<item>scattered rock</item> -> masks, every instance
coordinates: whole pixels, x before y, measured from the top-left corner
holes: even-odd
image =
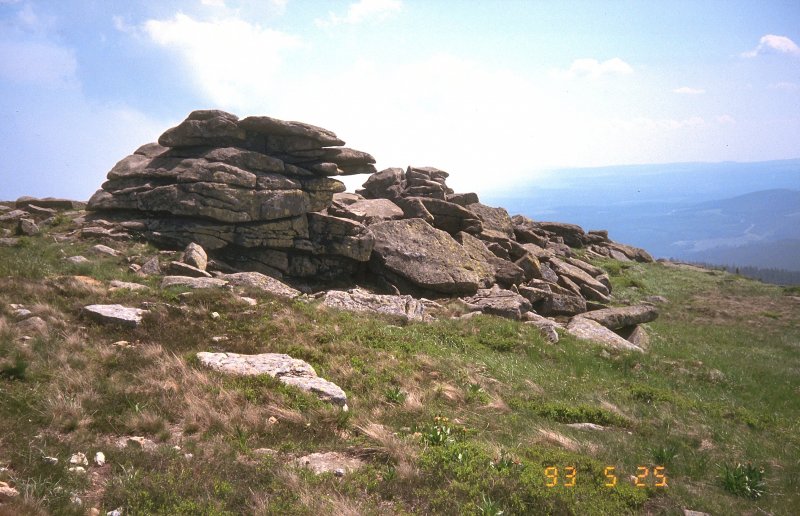
[[[298,458],[293,462],[299,467],[309,468],[314,474],[333,473],[337,476],[342,476],[346,473],[352,472],[360,468],[365,464],[360,459],[352,457],[336,452],[328,452],[324,453],[314,453]]]
[[[48,335],[49,331],[47,323],[40,317],[33,316],[16,323],[16,328],[22,333],[30,335],[44,336]]]
[[[148,312],[143,309],[128,307],[118,304],[105,305],[98,304],[85,306],[83,310],[87,315],[101,323],[113,324],[130,327],[137,327],[142,321],[142,316]]]
[[[146,291],[151,289],[146,285],[136,283],[128,282],[117,280],[113,280],[110,282],[110,286],[109,290],[113,291],[121,289],[125,289],[133,291]]]
[[[159,260],[157,256],[155,256],[146,261],[141,267],[138,272],[144,275],[157,275],[161,274],[161,270]]]
[[[79,452],[72,455],[69,460],[69,464],[80,466],[88,466],[88,460],[85,454],[81,452]]]
[[[118,252],[112,248],[101,244],[97,244],[92,247],[90,251],[96,254],[105,255],[115,257],[119,256]]]
[[[229,283],[223,279],[213,278],[198,278],[183,276],[165,276],[161,283],[161,289],[176,286],[182,286],[194,289],[217,288],[223,287]]]
[[[155,442],[149,439],[139,436],[124,436],[126,437],[121,437],[116,440],[116,444],[118,448],[128,448],[128,447],[145,451],[154,451],[157,447]]]
[[[72,466],[68,468],[68,472],[79,474],[84,474],[87,472],[86,471],[85,467],[81,466]]]
[[[167,267],[167,272],[172,275],[181,276],[185,276],[197,278],[208,278],[212,277],[211,274],[204,270],[182,262],[174,261],[170,261]]]
[[[12,221],[19,220],[30,215],[28,212],[21,210],[13,210],[8,212],[7,212],[0,216],[0,222]]]
[[[78,265],[86,263],[90,263],[90,259],[89,261],[86,257],[79,255],[75,256],[73,256],[65,258],[66,261],[75,265]]]
[[[0,246],[9,247],[13,247],[19,244],[19,238],[2,237],[4,238],[0,238]]]
[[[422,321],[426,319],[424,304],[409,295],[383,295],[373,294],[357,288],[346,291],[329,290],[324,295],[322,305],[331,308],[359,312],[377,313],[399,317],[407,321]]]
[[[53,465],[57,465],[59,461],[58,457],[45,456],[44,455],[43,460],[46,464]]]
[[[200,270],[205,271],[208,264],[208,257],[206,252],[199,244],[192,242],[185,248],[183,256],[183,262]]]
[[[102,467],[106,462],[106,458],[104,453],[99,451],[95,454],[94,458],[94,462],[97,466]]]
[[[573,317],[567,326],[566,331],[576,337],[583,340],[587,340],[599,343],[610,348],[622,350],[643,352],[642,348],[639,347],[626,340],[609,329],[594,320],[588,319],[582,316]]]
[[[566,424],[566,426],[575,429],[584,430],[599,431],[603,431],[607,429],[606,427],[592,423],[585,422],[583,423],[576,423]]]
[[[319,377],[311,365],[303,361],[284,354],[268,353],[256,355],[242,355],[234,353],[219,353],[201,352],[196,355],[200,363],[210,368],[224,373],[249,376],[267,374],[288,385],[294,386],[306,391],[312,392],[322,399],[338,405],[347,410],[347,397],[343,390],[333,383]]]
[[[688,509],[683,509],[683,515],[686,516],[712,516],[708,513],[703,512],[699,511],[696,511]]]
[[[28,236],[32,236],[36,235],[40,233],[40,229],[35,222],[31,219],[23,218],[19,218],[17,230],[18,234]]]
[[[20,495],[19,494],[18,490],[10,486],[5,482],[0,482],[0,503],[4,503],[10,501],[15,498]]]
[[[533,312],[528,312],[523,315],[523,319],[525,319],[527,324],[536,326],[544,337],[553,344],[558,343],[559,339],[559,336],[556,330],[558,328],[562,328],[564,326],[552,320],[539,315]]]

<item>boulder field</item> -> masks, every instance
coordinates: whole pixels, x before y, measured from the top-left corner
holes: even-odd
[[[308,124],[255,115],[242,119],[221,110],[194,111],[183,122],[161,135],[157,142],[144,145],[113,166],[101,188],[88,201],[84,236],[145,239],[165,248],[187,249],[185,261],[170,264],[170,274],[196,277],[190,281],[211,283],[210,273],[259,272],[306,293],[359,289],[357,305],[365,305],[367,295],[404,295],[416,298],[461,298],[466,309],[525,320],[536,317],[586,318],[572,325],[578,335],[591,334],[586,328],[598,326],[619,333],[656,317],[653,307],[628,309],[618,314],[610,307],[611,283],[604,271],[580,258],[607,257],[625,261],[653,261],[644,250],[610,241],[606,231],[588,231],[572,224],[538,221],[481,203],[476,193],[457,193],[447,186],[448,172],[431,167],[388,168],[377,172],[371,154],[349,148],[331,131]],[[335,176],[368,174],[362,189],[350,194]],[[35,200],[27,198],[18,201],[18,209],[30,208]],[[393,305],[384,298],[377,305]]]

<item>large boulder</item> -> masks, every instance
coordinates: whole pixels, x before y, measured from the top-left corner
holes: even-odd
[[[472,259],[458,242],[445,232],[434,228],[420,219],[389,221],[369,226],[376,239],[370,266],[375,273],[383,276],[403,290],[411,290],[415,288],[445,294],[472,294],[476,292],[480,283],[480,272],[484,270],[481,264]]]
[[[432,225],[437,228],[447,232],[453,234],[463,231],[468,233],[477,234],[482,232],[483,226],[480,220],[469,210],[457,204],[435,198],[418,197],[417,198],[433,217]]]
[[[334,200],[333,204],[328,208],[328,213],[335,216],[354,220],[362,223],[368,225],[389,220],[395,220],[403,218],[404,214],[403,210],[393,202],[387,199],[361,199],[354,202],[345,204]]]

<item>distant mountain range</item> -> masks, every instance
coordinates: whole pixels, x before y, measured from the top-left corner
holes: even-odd
[[[552,220],[576,223],[587,229],[607,229],[613,239],[645,248],[656,256],[717,264],[782,269],[800,271],[800,159],[751,163],[697,163],[650,165],[557,170],[536,177],[535,184],[510,192],[498,191],[482,195],[487,203],[506,207],[511,213],[521,213],[537,220]]]

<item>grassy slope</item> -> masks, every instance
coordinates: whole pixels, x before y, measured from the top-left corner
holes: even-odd
[[[124,506],[126,514],[355,513],[552,514],[678,513],[682,507],[719,514],[789,514],[800,505],[800,358],[800,302],[780,289],[727,274],[637,264],[601,263],[611,272],[617,301],[631,302],[656,293],[669,299],[657,321],[649,325],[652,345],[645,356],[616,353],[564,336],[556,346],[545,342],[533,327],[493,317],[404,325],[391,320],[322,310],[306,303],[277,300],[251,291],[259,306],[245,308],[227,291],[196,292],[181,301],[179,291],[107,292],[108,279],[156,283],[130,275],[122,258],[93,258],[90,265],[72,266],[60,258],[84,252],[93,242],[57,244],[41,235],[0,251],[0,465],[23,496],[0,512],[80,514],[93,505],[105,511]],[[305,360],[348,393],[351,409],[347,414],[267,378],[232,379],[196,367],[194,353],[206,350],[284,352]],[[157,301],[141,328],[129,330],[100,326],[79,317],[82,305],[117,302],[134,306],[144,301]],[[316,476],[285,464],[294,456],[333,449],[363,457],[368,466],[343,478]],[[749,462],[766,470],[765,494],[756,500],[724,490],[720,475],[724,467]],[[22,303],[49,322],[50,335],[22,342],[8,303]],[[67,472],[69,455],[79,450],[90,456],[104,450],[109,464],[80,476]],[[114,447],[113,437],[141,434],[165,445],[152,453]],[[628,477],[656,465],[666,466],[668,488],[658,488],[649,476],[643,488],[634,487]],[[570,429],[565,423],[591,422],[611,427],[603,432]],[[128,256],[153,254],[152,248],[136,243],[123,250]],[[550,489],[544,468],[559,467],[559,485]],[[606,487],[605,467],[614,466],[619,479],[615,488]],[[79,274],[98,278],[101,284],[76,283],[62,277]],[[279,451],[275,456],[252,453],[263,446]],[[574,488],[563,486],[572,470],[577,472]],[[69,502],[73,492],[83,499],[83,509]],[[44,455],[60,458],[55,467],[42,461]],[[120,339],[133,343],[129,349],[111,345]]]

